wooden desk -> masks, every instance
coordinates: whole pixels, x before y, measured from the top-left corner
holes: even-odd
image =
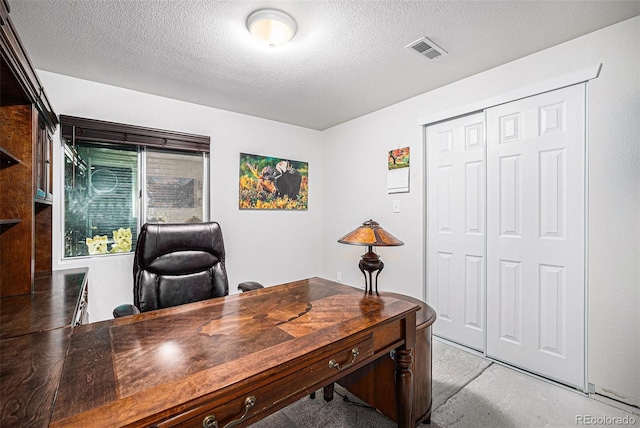
[[[416,427],[422,423],[430,423],[430,419],[432,407],[432,326],[436,319],[436,312],[425,303],[411,297],[394,293],[382,292],[381,295],[394,297],[417,304],[420,308],[416,316],[416,343],[414,347],[413,363],[411,368],[414,380],[414,392],[413,411]],[[396,410],[394,403],[395,364],[390,355],[388,354],[344,377],[337,382],[346,388],[352,393],[393,420],[397,421]]]
[[[30,294],[19,295],[0,298],[0,339],[4,339],[71,326],[80,323],[86,323],[87,268],[77,268],[36,274],[34,282],[34,292]],[[81,317],[83,321],[78,322]]]
[[[74,325],[86,316],[87,268],[58,271],[36,275],[34,293],[0,298],[0,427],[40,427],[48,425],[55,394],[58,386],[71,333]]]
[[[318,278],[313,278],[250,292],[78,327],[71,338],[51,422],[51,427],[122,426],[203,426],[204,421],[212,422],[214,417],[221,428],[232,420],[242,419],[240,426],[246,426],[396,349],[396,383],[399,427],[413,427],[413,379],[410,369],[416,334],[416,316],[419,306],[395,297],[365,295],[362,290]],[[331,366],[332,359],[342,370]]]

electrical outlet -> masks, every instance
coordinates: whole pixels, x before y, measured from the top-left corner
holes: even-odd
[[[341,271],[337,271],[337,282],[342,282],[342,275]]]
[[[365,289],[365,279],[364,277],[360,277],[360,287],[361,289]]]

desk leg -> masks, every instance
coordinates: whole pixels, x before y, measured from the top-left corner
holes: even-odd
[[[396,361],[396,394],[397,420],[399,428],[409,428],[415,426],[415,421],[413,415],[413,407],[414,381],[411,369],[412,361],[412,349],[401,349],[396,351],[395,359]]]
[[[396,393],[396,400],[397,420],[399,428],[411,428],[415,427],[415,419],[413,414],[414,406],[414,380],[412,371],[413,351],[416,345],[416,313],[414,311],[404,319],[405,344],[397,349],[395,357],[396,365],[396,377],[395,381]]]

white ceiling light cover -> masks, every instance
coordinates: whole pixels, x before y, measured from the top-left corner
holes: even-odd
[[[262,9],[254,12],[247,18],[247,28],[252,35],[263,43],[271,47],[276,47],[284,45],[291,40],[296,33],[297,29],[297,24],[293,17],[286,13],[275,9]]]

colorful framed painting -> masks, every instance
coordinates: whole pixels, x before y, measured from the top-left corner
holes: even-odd
[[[406,147],[388,151],[388,168],[389,170],[401,168],[405,168],[410,166],[410,147]]]
[[[300,161],[250,154],[240,153],[239,178],[239,209],[275,210],[308,210],[308,163]]]

